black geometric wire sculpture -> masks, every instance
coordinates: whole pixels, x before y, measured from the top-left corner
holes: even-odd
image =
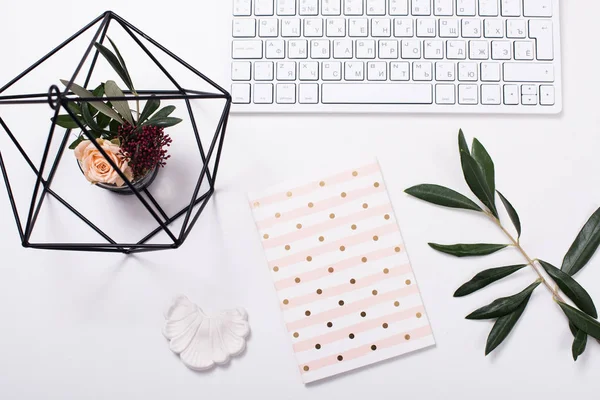
[[[107,11],[65,41],[5,85],[0,90],[0,124],[20,154],[37,177],[26,219],[19,214],[6,167],[0,150],[0,168],[23,247],[39,249],[128,253],[136,253],[178,248],[183,244],[213,194],[231,105],[231,97],[229,93],[197,70],[131,24],[111,11]],[[77,101],[85,102],[141,100],[148,100],[152,98],[160,100],[184,100],[202,159],[203,167],[195,187],[190,204],[170,217],[147,189],[138,190],[110,158],[92,135],[73,114],[68,104]],[[50,188],[62,155],[68,143],[70,129],[65,130],[56,159],[52,162],[47,179],[43,177],[52,139],[56,129],[56,118],[62,108],[77,122],[83,133],[95,146],[159,225],[136,243],[118,243]],[[130,91],[124,91],[124,97],[80,98],[71,93],[70,89],[91,53],[95,52],[83,86],[87,88],[99,55],[98,50],[94,50],[94,42],[103,43],[112,20],[118,23],[175,86],[178,90],[140,90],[135,98]],[[65,90],[61,92],[56,85],[52,85],[47,93],[32,93],[16,95],[1,95],[9,88],[85,32],[98,24],[98,28],[84,55],[75,70]],[[40,166],[36,166],[1,116],[2,105],[29,104],[41,104],[47,103],[55,110]],[[46,196],[52,196],[106,241],[101,243],[31,243],[30,239],[43,203]],[[204,151],[190,102],[194,99],[225,99],[225,104],[208,150]],[[215,89],[217,93],[194,90],[182,87],[143,43],[139,36],[149,42]],[[147,243],[162,231],[171,239],[169,243]],[[168,226],[183,216],[183,223],[177,236]],[[206,178],[211,186],[207,192],[199,195],[200,189]],[[215,156],[213,174],[208,170],[211,158]],[[199,210],[192,213],[197,205]]]

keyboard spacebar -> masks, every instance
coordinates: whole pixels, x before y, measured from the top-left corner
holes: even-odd
[[[327,104],[433,104],[433,89],[431,84],[387,83],[337,83],[333,84],[323,83],[321,87],[322,89],[322,103]]]

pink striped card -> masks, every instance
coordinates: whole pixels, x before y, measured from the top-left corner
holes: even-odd
[[[249,199],[260,235],[281,307],[286,328],[292,344],[303,381],[308,383],[436,344],[431,329],[378,163],[373,160],[338,173],[324,174],[311,181],[277,186],[262,193],[250,194]]]

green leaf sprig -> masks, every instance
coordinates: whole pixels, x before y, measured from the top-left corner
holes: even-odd
[[[515,248],[527,263],[488,269],[477,274],[469,281],[456,290],[454,297],[462,297],[473,293],[520,271],[529,265],[537,275],[537,280],[517,294],[497,299],[469,314],[466,319],[490,319],[495,321],[487,341],[485,352],[486,356],[496,349],[510,334],[523,314],[536,288],[543,284],[550,292],[568,319],[570,329],[574,337],[572,355],[575,361],[583,354],[586,348],[588,335],[600,341],[600,325],[597,310],[590,295],[573,277],[579,271],[589,262],[600,245],[600,208],[591,216],[578,235],[565,256],[560,269],[545,261],[530,257],[522,247],[520,241],[522,230],[521,220],[515,208],[509,201],[496,187],[494,163],[490,155],[480,141],[474,139],[470,150],[461,129],[458,136],[459,154],[464,178],[472,192],[483,205],[480,205],[466,196],[456,191],[439,185],[429,184],[418,185],[405,190],[407,194],[435,205],[483,213],[507,236],[508,243],[495,244],[491,243],[459,244],[448,245],[429,243],[430,247],[437,251],[457,257],[472,257],[489,255],[508,248]],[[497,193],[516,231],[515,236],[501,223],[496,203],[495,193]],[[575,307],[566,303],[569,299]]]

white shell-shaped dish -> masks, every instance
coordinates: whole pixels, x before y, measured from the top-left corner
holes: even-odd
[[[246,345],[246,338],[250,332],[246,311],[241,308],[224,311],[214,316],[208,316],[185,296],[177,296],[165,314],[166,323],[163,334],[170,342],[170,348],[174,353],[179,354],[182,362],[190,369],[200,371],[211,369],[216,364],[225,364],[234,356],[241,354],[244,350]]]

